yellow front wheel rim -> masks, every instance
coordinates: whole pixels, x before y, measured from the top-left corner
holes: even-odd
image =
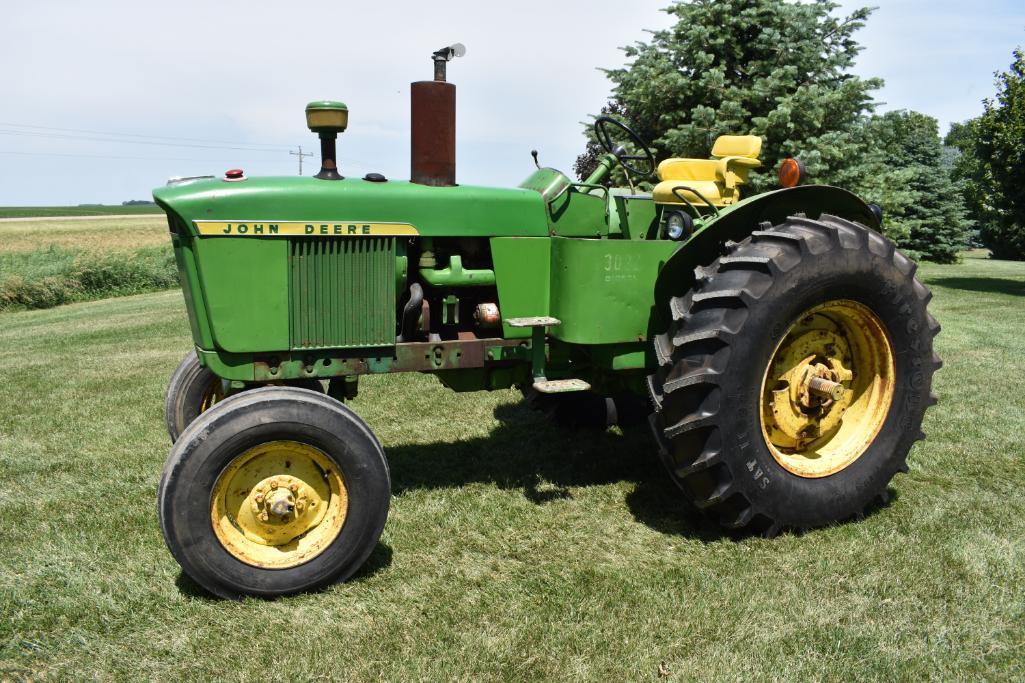
[[[261,568],[280,569],[297,566],[313,559],[325,550],[339,535],[346,519],[348,508],[348,497],[345,483],[338,469],[322,451],[310,445],[293,441],[274,441],[251,448],[232,460],[216,480],[211,497],[211,521],[217,538],[227,551],[244,563]]]
[[[846,469],[866,452],[883,426],[892,404],[896,374],[893,347],[883,323],[869,308],[852,300],[835,300],[810,308],[792,324],[777,346],[766,369],[760,395],[762,433],[769,450],[780,465],[794,474],[810,478],[824,477]]]
[[[211,381],[204,391],[201,398],[200,409],[200,413],[204,412],[220,401],[224,399],[224,384],[221,378],[215,376]]]

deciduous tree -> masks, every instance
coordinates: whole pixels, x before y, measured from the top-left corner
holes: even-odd
[[[1020,48],[1014,51],[1014,60],[1008,71],[997,74],[997,98],[984,101],[984,113],[978,118],[953,126],[947,137],[947,143],[962,152],[954,165],[955,177],[962,182],[965,201],[972,217],[979,227],[980,238],[996,258],[1025,260],[1025,52]]]

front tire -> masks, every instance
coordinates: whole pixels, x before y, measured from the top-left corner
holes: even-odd
[[[225,398],[225,389],[223,380],[207,368],[200,365],[196,351],[192,350],[186,355],[172,374],[165,395],[165,424],[172,443],[176,441],[181,433],[203,412]]]
[[[932,375],[941,365],[931,346],[940,326],[925,309],[931,295],[915,276],[916,265],[897,251],[891,241],[859,224],[826,215],[817,220],[794,216],[779,226],[764,225],[706,268],[697,269],[694,289],[670,302],[672,324],[655,342],[660,367],[648,380],[656,411],[651,420],[668,472],[691,501],[727,527],[773,535],[785,528],[814,528],[843,520],[860,513],[882,494],[897,471],[907,471],[906,456],[915,441],[924,437],[921,425],[925,409],[936,401],[930,390]]]
[[[228,392],[227,383],[207,368],[200,365],[196,351],[192,350],[185,356],[171,376],[165,395],[165,425],[172,443],[176,441],[181,433],[201,414],[217,403],[224,400]],[[312,379],[289,380],[288,385],[312,390],[323,393],[323,387],[319,381]]]
[[[232,599],[247,595],[271,597],[315,589],[353,576],[375,548],[386,520],[390,498],[390,477],[382,446],[364,422],[343,404],[310,390],[284,387],[266,387],[230,397],[199,416],[180,437],[165,464],[158,489],[158,515],[166,544],[185,572],[198,584],[214,595]]]

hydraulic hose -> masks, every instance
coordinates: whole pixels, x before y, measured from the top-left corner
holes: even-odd
[[[402,342],[409,341],[414,337],[416,325],[420,317],[422,311],[423,295],[422,286],[415,282],[410,285],[409,292],[409,298],[403,307],[401,316],[400,333],[397,342]]]

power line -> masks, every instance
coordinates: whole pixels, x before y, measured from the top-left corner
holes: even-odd
[[[28,156],[50,156],[84,158],[111,159],[152,161],[186,161],[208,163],[212,163],[219,160],[215,159],[148,157],[111,155],[75,154],[67,153],[41,152],[32,152],[0,150],[0,154]],[[232,159],[230,163],[267,163],[269,159]]]
[[[0,135],[6,135],[10,136],[77,140],[114,143],[119,144],[134,144],[176,147],[183,147],[205,149],[218,149],[281,154],[282,148],[274,149],[263,149],[235,146],[161,142],[142,140],[121,140],[114,138],[105,138],[53,133],[41,133],[26,131],[0,130]]]
[[[1,122],[0,126],[5,126],[13,128],[22,128],[84,133],[125,137],[131,137],[206,143],[218,144],[279,147],[285,146],[274,143],[256,143],[189,138],[185,137],[123,133],[85,129],[70,128]]]

